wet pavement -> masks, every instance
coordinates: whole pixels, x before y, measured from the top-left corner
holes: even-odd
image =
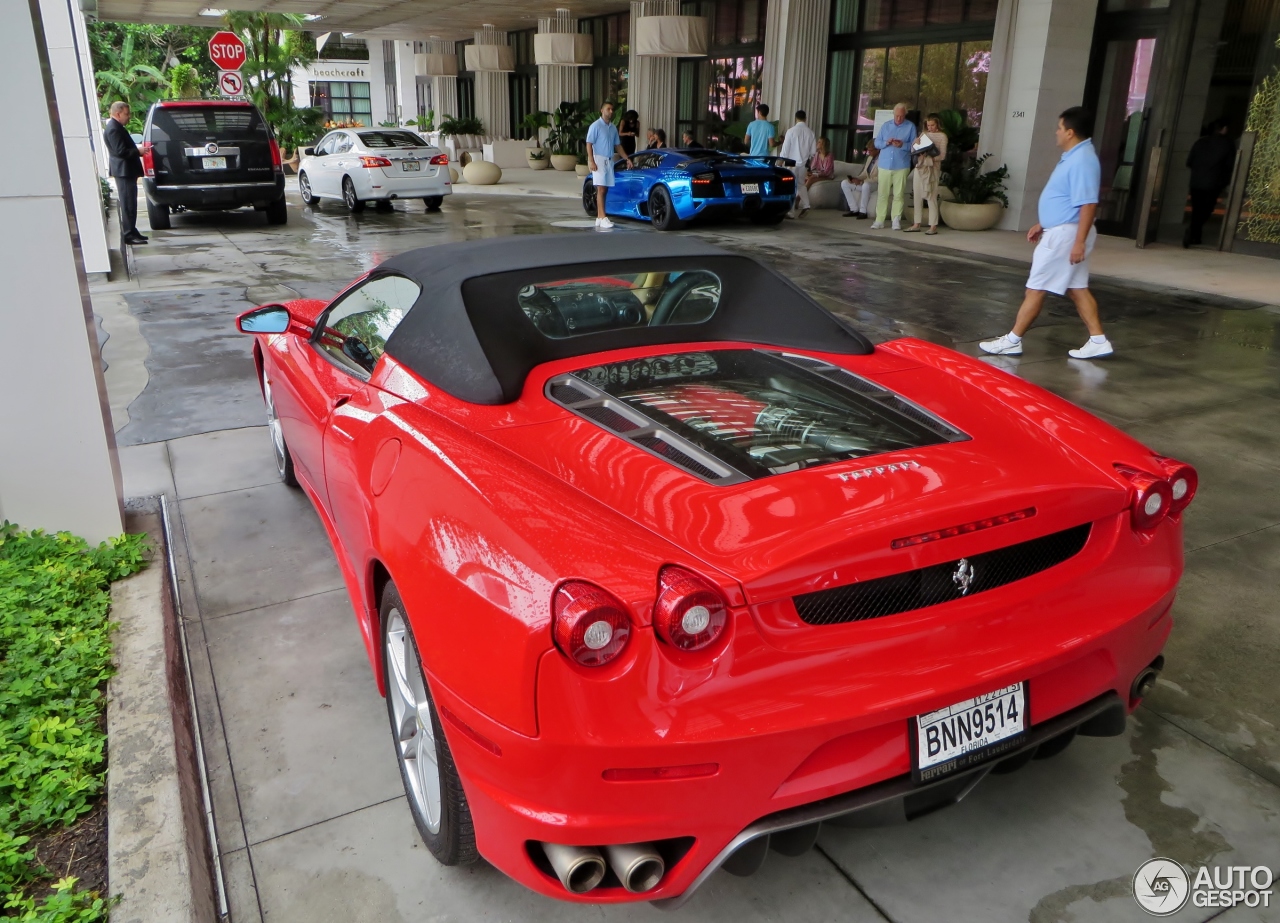
[[[255,214],[182,217],[135,254],[133,279],[93,286],[128,495],[167,493],[180,511],[179,568],[219,834],[234,921],[659,920],[662,913],[646,904],[605,909],[564,905],[532,894],[487,866],[441,869],[418,840],[402,796],[385,717],[330,547],[306,498],[276,481],[247,341],[230,333],[232,316],[250,304],[290,297],[327,297],[387,255],[452,240],[537,233],[590,233],[551,225],[582,217],[573,200],[457,194],[435,215],[418,203],[352,217],[333,205],[306,211],[293,199],[286,228],[267,228]],[[1095,289],[1117,357],[1095,364],[1066,358],[1085,336],[1068,301],[1054,298],[1019,360],[998,360],[1002,367],[1076,402],[1160,451],[1196,465],[1201,493],[1186,515],[1186,567],[1163,677],[1122,738],[1078,740],[1062,755],[986,781],[961,804],[909,824],[870,830],[826,827],[816,849],[795,860],[772,854],[759,874],[742,880],[719,872],[678,915],[695,921],[1116,921],[1148,919],[1131,898],[1130,879],[1142,861],[1164,855],[1190,865],[1280,865],[1280,592],[1280,310],[1248,302],[1103,281]],[[976,341],[1007,331],[1025,279],[1025,266],[991,257],[938,253],[897,235],[851,240],[816,222],[789,222],[782,227],[720,226],[686,231],[770,262],[878,341],[913,334],[976,355]],[[1187,908],[1175,920],[1280,920],[1280,910]],[[617,234],[652,233],[645,227],[621,224]]]

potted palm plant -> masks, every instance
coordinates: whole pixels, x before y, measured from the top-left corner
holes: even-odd
[[[541,132],[551,126],[551,114],[540,110],[528,113],[521,122],[521,126],[527,137],[534,141],[534,146],[526,149],[526,160],[530,169],[539,170],[546,170],[549,165],[547,150],[542,147]]]
[[[987,230],[999,222],[1008,203],[1004,181],[1008,176],[1007,166],[986,172],[981,169],[991,155],[985,154],[973,160],[963,159],[952,172],[942,174],[942,183],[951,190],[953,199],[940,199],[939,208],[942,220],[948,227],[958,230]]]
[[[550,114],[551,128],[547,138],[547,143],[551,151],[551,165],[558,171],[574,171],[579,162],[579,155],[584,153],[583,148],[588,128],[589,103],[565,101],[554,111]]]

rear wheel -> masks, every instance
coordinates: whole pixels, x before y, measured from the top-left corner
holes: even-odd
[[[348,177],[344,177],[342,184],[342,192],[343,202],[351,213],[357,213],[363,211],[365,206],[364,202],[358,199],[353,181]]]
[[[263,373],[262,386],[267,412],[269,434],[272,442],[273,453],[275,457],[278,475],[285,484],[291,487],[299,487],[292,459],[274,403],[271,386]]]
[[[671,231],[678,230],[684,226],[684,222],[676,215],[674,204],[666,187],[659,185],[652,190],[649,197],[649,213],[653,226],[660,231]]]
[[[275,225],[283,225],[287,223],[288,214],[287,211],[287,204],[285,199],[282,195],[279,199],[271,203],[266,207],[265,212],[268,224]]]
[[[320,203],[319,197],[315,196],[312,190],[309,178],[305,172],[299,173],[299,189],[302,200],[307,206],[317,207]]]
[[[375,209],[376,211],[385,213],[394,211],[394,206],[390,200],[375,200]]]
[[[589,217],[597,217],[597,197],[593,180],[589,178],[585,180],[582,191],[582,202],[584,210]]]
[[[444,195],[436,195],[432,196],[427,196],[423,198],[424,203],[427,209],[431,211],[439,210],[441,207],[444,199]]]
[[[147,199],[147,210],[149,225],[154,230],[166,230],[171,228],[171,220],[169,207],[166,205],[154,203],[149,199]]]
[[[388,583],[380,604],[384,674],[388,712],[397,759],[411,812],[422,839],[437,860],[447,866],[471,864],[478,858],[472,819],[467,801],[426,682],[417,645],[396,586]]]

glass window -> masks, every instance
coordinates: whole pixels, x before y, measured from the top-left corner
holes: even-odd
[[[962,22],[964,11],[964,0],[929,0],[927,22],[931,24],[950,24]]]
[[[858,130],[870,134],[876,109],[887,109],[901,101],[924,114],[949,108],[965,110],[972,125],[980,127],[991,54],[991,41],[984,40],[959,43],[941,43],[922,46],[915,45],[865,49],[859,84],[858,109]],[[865,141],[860,137],[854,144],[860,147]]]
[[[885,83],[885,108],[890,108],[900,102],[905,102],[909,108],[916,108],[915,104],[919,86],[921,46],[899,46],[888,49],[888,65]]]
[[[951,107],[955,94],[957,57],[960,48],[956,43],[927,45],[923,47],[918,101],[916,107],[924,115]]]
[[[991,41],[975,41],[961,43],[957,81],[957,87],[954,107],[966,111],[972,125],[980,126],[985,97],[985,93],[991,61]]]
[[[315,341],[338,365],[362,377],[371,371],[385,349],[386,341],[416,301],[421,290],[417,284],[405,277],[392,275],[373,279],[344,296],[327,311],[315,335]]]
[[[704,270],[686,272],[644,272],[562,280],[525,286],[517,293],[521,308],[540,333],[554,340],[616,328],[705,323],[714,313],[720,300],[721,282],[715,274]]]
[[[178,107],[157,107],[152,115],[151,128],[151,140],[158,141],[170,140],[202,145],[212,137],[218,141],[266,134],[266,126],[255,108],[243,106],[228,107],[208,106]]]
[[[994,21],[997,13],[998,0],[969,0],[966,16],[966,20],[970,22],[981,22]]]
[[[893,0],[892,28],[896,29],[913,28],[918,28],[924,25],[925,20],[926,0]]]
[[[353,127],[359,126],[368,127],[372,125],[370,90],[370,85],[366,82],[317,82],[311,84],[311,106],[322,109],[327,122],[334,126]]]
[[[427,144],[416,134],[406,131],[367,131],[359,133],[359,137],[364,146],[369,149],[406,149],[423,147]]]
[[[833,13],[833,34],[846,34],[856,32],[857,28],[858,0],[834,0]]]
[[[888,53],[888,48],[874,48],[864,50],[859,93],[858,122],[857,127],[859,131],[871,132],[874,124],[874,114],[877,109],[889,108],[892,104],[887,103],[885,76]]]
[[[857,52],[853,50],[832,51],[826,113],[826,125],[824,133],[838,159],[847,159],[851,125],[847,124],[850,117],[856,73]]]

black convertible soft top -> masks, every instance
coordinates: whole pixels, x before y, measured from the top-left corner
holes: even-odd
[[[634,346],[711,341],[739,341],[783,348],[811,349],[844,354],[868,354],[873,348],[866,339],[778,273],[749,257],[733,254],[692,237],[625,233],[605,234],[558,234],[500,237],[410,250],[380,264],[370,276],[402,275],[421,285],[421,294],[386,343],[386,352],[426,381],[469,403],[495,405],[517,400],[530,370],[545,362]],[[516,294],[527,285],[563,278],[650,271],[689,271],[699,268],[716,272],[723,285],[719,309],[705,323],[608,329],[564,339],[550,339],[538,331],[521,308]]]

